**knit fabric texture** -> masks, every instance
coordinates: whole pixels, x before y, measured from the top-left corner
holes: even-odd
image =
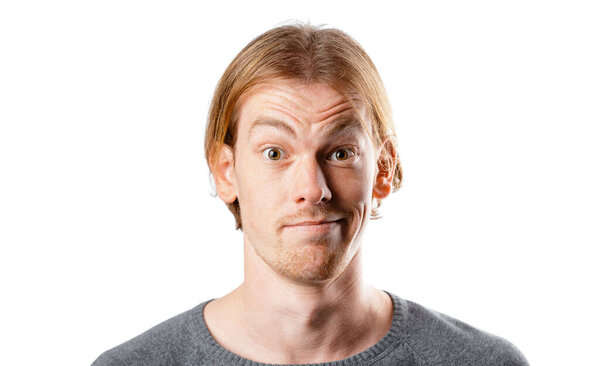
[[[377,365],[428,366],[527,366],[528,362],[519,350],[512,344],[504,339],[473,327],[460,321],[387,292],[392,299],[394,308],[392,324],[387,334],[374,345],[363,351],[345,359],[317,364],[305,364],[305,366],[373,366]],[[101,354],[91,366],[198,366],[202,365],[221,366],[231,365],[260,366],[272,365],[249,360],[231,352],[217,343],[209,332],[203,316],[204,307],[211,299],[187,311],[161,323],[138,336]]]

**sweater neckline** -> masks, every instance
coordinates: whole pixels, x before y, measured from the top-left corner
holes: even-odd
[[[204,309],[207,304],[215,299],[208,300],[200,304],[197,308],[199,314],[195,317],[198,322],[199,335],[206,353],[219,360],[227,361],[227,364],[235,365],[254,366],[336,366],[367,365],[379,358],[389,351],[403,340],[405,334],[404,329],[406,325],[407,304],[404,300],[393,294],[384,290],[391,297],[393,304],[393,312],[392,323],[386,335],[375,344],[367,349],[344,359],[322,363],[302,364],[270,364],[262,363],[245,358],[228,350],[216,342],[209,330],[205,321],[204,314]]]

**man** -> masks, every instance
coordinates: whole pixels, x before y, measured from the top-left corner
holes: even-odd
[[[365,284],[361,272],[361,236],[370,217],[377,216],[377,208],[383,199],[399,187],[402,175],[396,152],[396,141],[385,90],[376,69],[367,55],[353,39],[341,31],[304,25],[290,25],[272,29],[250,42],[234,59],[221,78],[212,102],[205,139],[206,157],[215,181],[218,196],[228,205],[244,238],[244,282],[235,290],[221,298],[206,302],[157,326],[100,356],[93,365],[245,365],[286,364],[363,365],[527,365],[527,361],[511,343],[454,319]]]

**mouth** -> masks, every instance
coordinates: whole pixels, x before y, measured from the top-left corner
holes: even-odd
[[[308,221],[306,221],[297,223],[289,225],[284,226],[284,229],[291,231],[310,234],[314,234],[325,233],[330,231],[338,227],[343,219],[339,219],[337,220]]]

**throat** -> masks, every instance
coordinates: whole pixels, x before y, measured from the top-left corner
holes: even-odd
[[[339,297],[333,301],[321,302],[312,307],[292,308],[279,307],[268,303],[255,303],[241,297],[244,293],[243,285],[223,298],[210,302],[205,309],[205,317],[208,328],[215,339],[220,345],[241,357],[258,362],[278,364],[311,363],[329,362],[346,358],[370,348],[383,338],[390,328],[392,320],[392,307],[391,298],[384,292],[371,287],[360,303],[349,297]]]

